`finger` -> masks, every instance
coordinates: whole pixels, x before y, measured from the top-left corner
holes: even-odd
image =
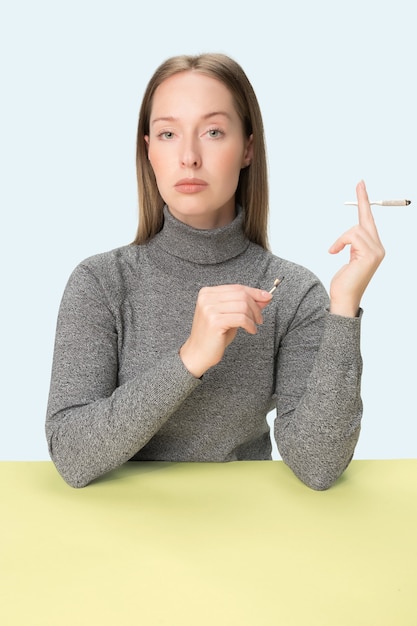
[[[359,224],[379,240],[378,234],[373,215],[371,210],[367,191],[365,183],[362,179],[356,186],[356,191],[358,206],[358,212]]]
[[[368,231],[361,226],[356,225],[341,235],[333,244],[329,249],[330,254],[336,254],[345,248],[345,246],[350,245],[355,249],[369,250],[379,247]]]
[[[220,286],[222,290],[226,293],[229,289],[231,293],[234,291],[239,291],[244,293],[248,295],[257,302],[267,302],[271,299],[271,295],[268,291],[256,288],[243,285],[235,284],[237,285],[226,285]]]
[[[260,312],[272,301],[272,295],[271,293],[261,289],[237,285],[237,291],[228,293],[226,297],[230,298],[232,301],[236,300],[236,301],[240,300],[248,305],[252,310],[255,319],[262,319],[262,316],[259,317]]]
[[[228,289],[224,286],[209,288],[211,287],[201,289],[197,301],[197,305],[201,311],[205,311],[205,315],[210,316],[214,316],[224,313],[235,313],[244,314],[255,323],[262,323],[262,317],[261,310],[266,305],[257,301],[253,298],[254,292],[262,291],[256,289],[248,288],[238,285],[233,285]]]
[[[208,307],[208,311],[214,316],[236,315],[240,319],[244,317],[256,324],[262,323],[262,316],[260,307],[251,298],[247,301],[238,299],[239,300],[229,300],[212,304]]]
[[[247,293],[251,296],[258,305],[264,306],[270,302],[273,296],[270,292],[256,288],[246,287],[245,289]]]
[[[253,319],[249,316],[244,313],[232,312],[226,312],[221,314],[219,318],[220,327],[224,329],[225,331],[234,329],[241,328],[250,334],[257,334],[257,324],[262,322],[257,321]]]
[[[228,284],[211,287],[205,287],[200,290],[200,297],[218,299],[218,301],[222,301],[235,300],[240,298],[246,300],[248,297],[259,305],[264,305],[269,303],[273,296],[267,291],[238,284],[234,284],[226,285]]]
[[[341,236],[335,241],[329,249],[328,252],[331,254],[336,254],[340,252],[345,248],[346,244],[344,237],[345,236]]]

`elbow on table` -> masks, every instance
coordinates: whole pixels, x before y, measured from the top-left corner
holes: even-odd
[[[316,475],[312,477],[308,476],[303,478],[299,477],[306,486],[315,491],[325,491],[331,488],[335,483],[340,476],[332,477],[325,475],[321,476],[321,475],[318,476]]]
[[[83,488],[87,486],[91,483],[93,479],[89,480],[84,477],[76,475],[70,472],[62,471],[54,461],[55,467],[56,467],[58,472],[63,479],[66,483],[68,485],[73,488],[78,489]]]
[[[61,459],[51,454],[51,458],[57,471],[63,480],[71,487],[77,489],[84,488],[92,482],[93,478],[88,478],[81,472],[79,468],[72,463],[66,463]]]
[[[306,486],[315,491],[325,491],[331,488],[339,479],[349,464],[352,457],[351,457],[348,462],[341,467],[337,466],[332,468],[325,464],[319,463],[313,467],[305,468],[302,469],[296,468],[288,464],[294,473]]]
[[[91,483],[94,477],[87,477],[80,464],[68,450],[62,450],[57,446],[55,445],[53,432],[47,432],[47,441],[50,458],[59,474],[70,487],[77,488],[82,488]]]
[[[324,491],[330,489],[338,481],[349,465],[352,459],[359,432],[357,430],[347,444],[345,440],[342,441],[342,445],[338,442],[331,442],[327,445],[323,446],[316,446],[313,452],[306,447],[282,445],[278,448],[283,460],[297,477],[309,488],[316,491]]]

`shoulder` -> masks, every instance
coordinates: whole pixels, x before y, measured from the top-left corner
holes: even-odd
[[[68,281],[66,291],[91,294],[97,296],[104,295],[114,301],[123,297],[131,277],[137,275],[142,253],[142,247],[135,244],[130,244],[88,257],[81,261],[73,270]]]
[[[75,274],[91,274],[98,281],[104,283],[111,282],[115,282],[126,279],[129,274],[136,274],[140,267],[146,245],[130,244],[88,257],[81,261],[76,267],[74,271]]]
[[[136,263],[141,252],[141,247],[134,244],[131,244],[120,247],[101,253],[90,256],[81,261],[75,269],[84,269],[90,271],[98,276],[104,273],[115,270],[118,266],[128,265],[132,263]]]

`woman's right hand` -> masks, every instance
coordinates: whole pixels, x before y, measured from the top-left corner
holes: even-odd
[[[263,323],[262,311],[272,298],[271,294],[266,291],[241,285],[222,285],[213,287],[205,287],[201,289],[198,296],[190,335],[181,348],[179,354],[185,366],[192,375],[199,378],[211,367],[220,362],[227,347],[235,338],[238,328],[242,328],[250,334],[257,334],[257,325]]]

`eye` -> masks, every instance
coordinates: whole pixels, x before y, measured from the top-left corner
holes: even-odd
[[[220,137],[224,135],[223,131],[217,128],[213,128],[209,130],[208,129],[207,133],[210,138],[214,138],[215,139]]]
[[[160,139],[166,140],[169,140],[173,138],[174,137],[174,133],[171,131],[163,131],[157,134]]]

